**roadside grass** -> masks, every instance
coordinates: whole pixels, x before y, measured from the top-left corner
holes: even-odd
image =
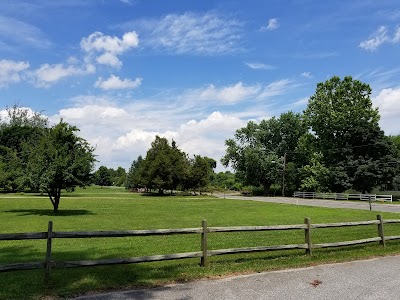
[[[325,223],[376,219],[376,212],[312,207],[213,198],[204,196],[166,196],[162,197],[141,195],[127,192],[123,189],[91,187],[66,194],[61,198],[59,214],[53,215],[51,204],[47,197],[33,194],[18,195],[0,194],[0,233],[29,232],[46,232],[48,220],[53,220],[53,231],[122,230],[200,227],[201,219],[207,219],[209,226],[235,226],[301,224],[305,217],[310,217],[313,223]],[[209,265],[205,268],[199,267],[199,259],[192,259],[124,265],[52,270],[50,286],[46,289],[43,284],[44,270],[35,270],[0,273],[0,299],[39,299],[45,295],[54,299],[70,297],[91,292],[154,286],[172,282],[178,282],[204,278],[215,278],[237,274],[304,266],[400,253],[400,241],[388,241],[385,249],[377,243],[358,246],[314,250],[312,256],[305,255],[304,250],[280,251],[216,256],[209,258]],[[53,239],[53,259],[57,261],[133,257],[138,256],[200,251],[200,235],[117,238]],[[269,245],[304,243],[304,231],[294,231],[229,233],[209,233],[209,249],[220,249]],[[46,240],[0,241],[0,264],[23,262],[44,261],[46,245]],[[358,227],[315,229],[312,235],[314,243],[330,242],[361,239],[378,235],[376,225]],[[385,235],[400,235],[400,224],[386,224]],[[400,214],[382,213],[385,219],[400,219]]]

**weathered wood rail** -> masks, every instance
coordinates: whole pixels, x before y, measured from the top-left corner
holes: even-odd
[[[241,253],[284,250],[299,249],[305,249],[307,254],[311,255],[313,250],[321,248],[350,246],[374,242],[378,242],[384,247],[387,240],[399,240],[400,236],[385,236],[384,231],[384,224],[395,223],[400,223],[400,220],[383,220],[382,215],[377,215],[377,220],[316,224],[312,224],[310,219],[306,218],[303,224],[288,225],[258,226],[214,227],[208,227],[205,220],[202,221],[202,226],[198,228],[164,229],[146,230],[104,231],[68,232],[61,232],[53,231],[53,222],[49,222],[47,232],[0,234],[0,241],[21,240],[47,239],[47,248],[45,262],[33,262],[6,264],[0,265],[0,272],[36,269],[45,269],[45,281],[48,282],[51,269],[58,268],[70,268],[94,266],[138,263],[191,258],[201,258],[200,265],[204,267],[208,262],[208,257],[218,255]],[[52,239],[67,239],[125,237],[155,236],[164,235],[181,235],[184,234],[201,234],[200,251],[196,252],[191,252],[137,257],[95,260],[67,261],[56,261],[52,260]],[[252,247],[225,249],[209,249],[208,244],[208,234],[213,233],[245,232],[254,231],[280,231],[283,230],[297,230],[304,231],[304,244],[268,245]],[[313,230],[323,228],[345,227],[354,226],[366,226],[369,225],[377,225],[377,236],[369,238],[357,240],[314,244],[312,241],[312,234]]]

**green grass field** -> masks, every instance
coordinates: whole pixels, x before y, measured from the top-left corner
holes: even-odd
[[[144,196],[127,192],[123,189],[92,187],[62,196],[59,214],[53,215],[51,204],[47,197],[33,194],[0,194],[0,233],[33,232],[47,231],[47,222],[53,220],[53,231],[122,230],[200,227],[201,219],[207,219],[209,226],[227,226],[301,224],[305,217],[310,217],[313,223],[320,223],[376,219],[376,212],[308,207],[247,201],[241,201],[199,196],[182,197],[178,196]],[[93,292],[158,285],[172,282],[224,276],[234,274],[312,265],[320,263],[359,259],[367,257],[400,253],[400,242],[389,241],[385,248],[375,243],[366,245],[320,250],[314,250],[312,257],[305,255],[304,250],[297,250],[216,256],[209,259],[210,264],[205,268],[199,267],[199,259],[191,259],[126,265],[52,270],[50,286],[46,289],[43,284],[44,270],[35,270],[0,273],[0,299],[39,299],[44,296],[57,299]],[[174,236],[77,239],[53,239],[53,259],[57,261],[130,257],[187,252],[200,250],[200,237],[196,235]],[[304,243],[304,231],[282,231],[280,232],[214,233],[209,235],[209,248],[214,249]],[[0,264],[23,262],[45,261],[46,240],[26,241],[0,241]],[[377,236],[376,224],[369,226],[314,230],[313,243],[351,240]],[[400,224],[385,226],[386,235],[400,235]],[[400,214],[381,213],[384,218],[400,219]]]

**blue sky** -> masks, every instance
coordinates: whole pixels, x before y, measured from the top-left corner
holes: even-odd
[[[400,134],[400,4],[393,0],[369,1],[277,1],[248,0],[244,1],[80,0],[16,0],[0,2],[0,116],[4,114],[4,109],[15,104],[42,112],[54,123],[61,118],[81,129],[79,134],[95,146],[99,164],[114,168],[121,166],[127,168],[138,155],[144,155],[156,134],[175,140],[180,148],[190,154],[208,155],[219,161],[225,150],[224,141],[250,120],[258,121],[290,110],[300,112],[306,107],[308,98],[315,92],[316,84],[336,75],[341,77],[349,75],[369,84],[373,90],[372,101],[381,113],[381,126],[387,134]]]

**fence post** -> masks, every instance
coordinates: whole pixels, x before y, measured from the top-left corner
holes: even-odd
[[[305,233],[305,243],[306,243],[308,247],[306,250],[306,254],[311,255],[312,255],[312,247],[311,230],[311,222],[310,218],[305,218],[304,223],[306,224]]]
[[[378,233],[381,238],[380,244],[384,247],[385,247],[385,243],[384,228],[383,218],[381,214],[377,215],[377,220],[379,220],[378,229]]]
[[[51,261],[52,241],[53,229],[52,231],[53,223],[54,222],[50,221],[48,223],[47,242],[47,247],[45,265],[45,284],[48,285],[49,283],[50,277]]]
[[[205,267],[207,264],[207,256],[208,258],[207,249],[207,239],[208,241],[207,232],[208,234],[207,222],[208,221],[204,220],[202,221],[202,225],[201,244],[201,250],[203,253],[202,252],[201,263],[201,267]]]

